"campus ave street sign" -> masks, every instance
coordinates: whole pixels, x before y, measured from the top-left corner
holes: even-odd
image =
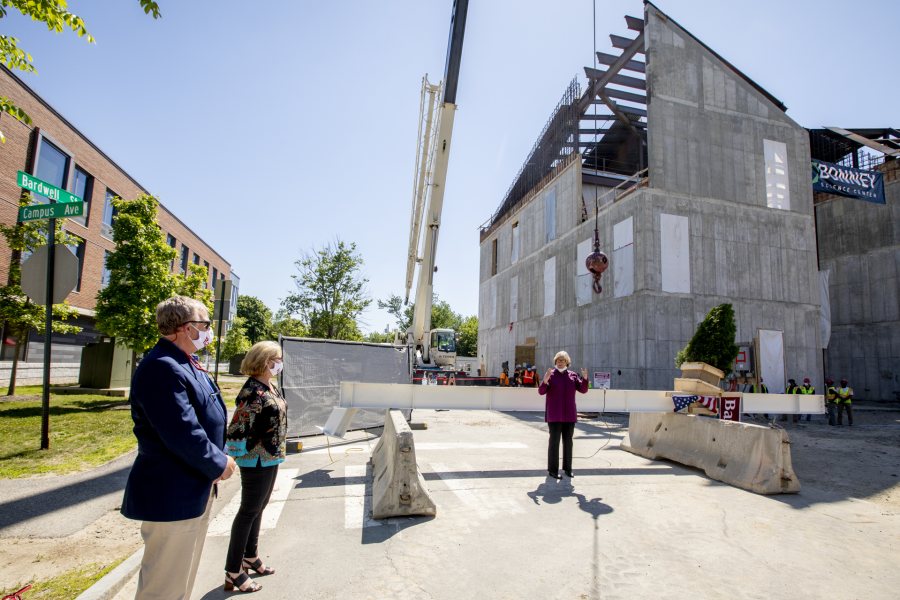
[[[51,219],[73,217],[82,215],[84,208],[84,202],[73,202],[49,204],[38,204],[25,207],[19,209],[18,221],[22,222],[43,219]]]
[[[83,199],[65,190],[52,185],[22,171],[17,171],[17,184],[20,188],[45,196],[51,200],[61,203],[66,203],[81,202]]]

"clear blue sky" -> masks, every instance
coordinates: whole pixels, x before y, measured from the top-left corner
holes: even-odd
[[[155,21],[142,13],[136,0],[70,0],[69,9],[83,17],[97,41],[93,46],[71,34],[55,34],[16,15],[0,21],[0,32],[20,37],[20,45],[33,54],[39,75],[21,75],[27,83],[219,252],[241,278],[241,293],[260,297],[273,311],[293,288],[294,262],[305,252],[338,239],[356,243],[364,259],[370,297],[383,299],[403,291],[421,76],[427,73],[434,82],[443,76],[452,0],[362,0],[243,2],[203,0],[160,0],[163,18]],[[471,0],[457,98],[458,102],[434,288],[458,313],[477,314],[479,249],[478,228],[497,207],[568,82],[593,63],[592,0]],[[899,127],[896,103],[900,93],[892,25],[900,24],[900,3],[893,0],[722,2],[718,0],[657,0],[656,5],[788,106],[788,114],[803,126]],[[597,0],[597,50],[611,52],[608,34],[628,35],[623,15],[643,16],[641,0]],[[392,319],[374,306],[364,316],[364,331],[382,330]]]

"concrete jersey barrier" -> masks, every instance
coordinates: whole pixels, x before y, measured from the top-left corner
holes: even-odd
[[[386,410],[383,433],[372,454],[373,478],[372,498],[373,518],[380,519],[391,517],[418,515],[435,516],[436,506],[427,490],[424,479],[418,471],[412,431],[400,410]]]
[[[630,452],[651,459],[664,458],[701,469],[711,478],[761,494],[798,493],[801,486],[792,468],[790,445],[786,430],[676,413],[631,413],[629,423],[628,437],[622,448]]]

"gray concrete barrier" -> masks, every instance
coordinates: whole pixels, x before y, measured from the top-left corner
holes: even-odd
[[[435,516],[436,506],[429,494],[423,477],[417,468],[413,434],[401,411],[388,409],[386,413],[383,433],[373,452],[371,460],[374,477],[372,493],[373,518],[378,519],[401,516],[420,515]]]
[[[761,494],[798,493],[801,485],[792,468],[789,439],[786,430],[685,414],[667,413],[630,413],[628,439],[621,445],[625,450],[650,459],[664,458],[701,469],[711,478]]]

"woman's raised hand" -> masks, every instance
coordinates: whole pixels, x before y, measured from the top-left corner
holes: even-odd
[[[547,370],[543,379],[543,384],[548,384],[553,371],[553,368],[551,368]]]
[[[580,371],[582,378],[586,380],[588,379],[588,373],[586,369],[584,368],[583,367]]]

